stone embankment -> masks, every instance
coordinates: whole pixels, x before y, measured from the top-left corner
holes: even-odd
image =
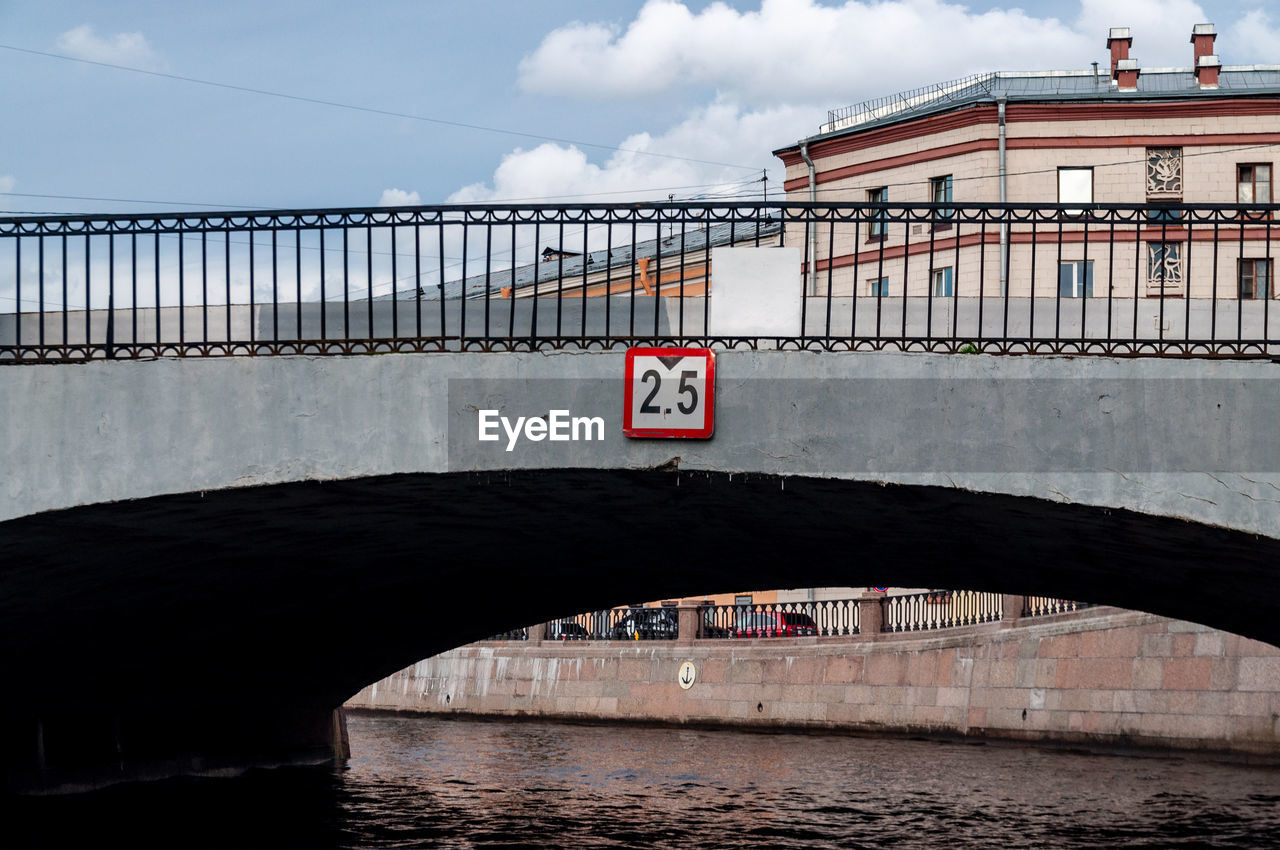
[[[742,640],[620,641],[492,641],[462,647],[418,663],[362,690],[347,703],[347,708],[439,714],[841,730],[850,732],[923,734],[1219,751],[1280,758],[1280,648],[1190,623],[1113,608],[1096,608],[1050,618],[1026,618],[926,633]],[[685,662],[693,663],[695,681],[686,690],[678,680]]]

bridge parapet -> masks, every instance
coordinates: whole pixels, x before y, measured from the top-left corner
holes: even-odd
[[[618,348],[656,340],[722,348],[1273,357],[1280,355],[1271,231],[1278,205],[1102,204],[1087,205],[686,202],[669,204],[413,207],[124,216],[0,217],[0,310],[0,361],[190,356]],[[738,249],[785,249],[795,256],[772,286],[785,291],[788,308],[776,331],[735,328],[715,301],[759,260],[712,270]]]

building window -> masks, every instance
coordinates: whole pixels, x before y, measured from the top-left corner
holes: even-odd
[[[1240,259],[1239,264],[1239,298],[1244,299],[1265,299],[1271,297],[1271,259]]]
[[[887,210],[881,210],[874,213],[868,229],[868,240],[884,240],[887,230]],[[867,204],[883,204],[887,202],[887,187],[867,190]]]
[[[1093,204],[1093,169],[1089,167],[1082,168],[1076,167],[1058,167],[1058,204],[1074,204],[1078,203]],[[1069,215],[1079,215],[1084,212],[1081,208],[1062,210]]]
[[[1238,166],[1237,195],[1237,203],[1259,203],[1268,204],[1272,203],[1271,186],[1271,164],[1243,164]]]
[[[1182,284],[1182,269],[1180,243],[1148,243],[1148,284],[1150,289],[1159,292],[1167,292],[1180,289]]]
[[[931,202],[938,204],[948,204],[953,202],[952,187],[952,174],[931,178]],[[939,210],[936,214],[938,219],[933,226],[934,231],[948,229],[952,226],[950,219],[954,214],[954,210]]]
[[[1168,204],[1153,203],[1149,205],[1146,215],[1148,222],[1156,224],[1181,221],[1183,217],[1181,210],[1175,208]]]
[[[1182,196],[1182,149],[1178,147],[1163,147],[1161,148],[1146,148],[1146,193],[1148,197]]]
[[[1093,261],[1083,261],[1063,262],[1059,264],[1059,296],[1064,297],[1091,297],[1093,293]]]
[[[949,297],[953,295],[953,270],[950,266],[945,268],[935,269],[932,273],[932,292],[934,296],[941,297]]]
[[[868,295],[873,296],[883,296],[887,297],[889,294],[889,279],[885,277],[869,280],[867,284]]]

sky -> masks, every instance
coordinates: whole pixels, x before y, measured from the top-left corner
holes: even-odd
[[[750,197],[780,190],[781,165],[771,152],[816,132],[830,108],[989,70],[1083,69],[1106,60],[1107,27],[1131,26],[1141,67],[1188,66],[1192,24],[1214,22],[1223,64],[1280,63],[1280,4],[1269,0],[1083,0],[955,3],[938,0],[777,0],[708,3],[695,0],[490,0],[350,3],[300,2],[0,2],[0,109],[6,117],[0,137],[0,210],[8,212],[123,212],[501,202],[536,203]]]

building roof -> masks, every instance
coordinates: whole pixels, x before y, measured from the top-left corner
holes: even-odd
[[[673,236],[639,242],[617,247],[592,251],[584,257],[580,252],[571,256],[567,248],[562,258],[555,256],[556,249],[551,247],[551,258],[513,269],[493,269],[487,279],[483,273],[469,276],[464,280],[446,281],[446,298],[454,299],[465,293],[466,298],[483,298],[487,287],[492,296],[498,296],[502,288],[514,285],[518,289],[535,283],[535,271],[537,283],[552,282],[563,277],[569,287],[581,284],[585,266],[588,275],[610,268],[622,267],[628,269],[641,258],[670,257],[678,258],[682,254],[701,257],[708,248],[749,240],[774,236],[781,232],[781,222],[777,219],[716,224],[705,229],[677,232]],[[439,291],[438,286],[423,286],[422,298],[437,299]],[[418,296],[413,287],[398,293],[401,300],[413,300]],[[391,295],[383,295],[374,300],[389,300]]]
[[[1280,65],[1222,66],[1217,89],[1200,89],[1192,68],[1164,68],[1140,69],[1135,91],[1118,91],[1108,68],[1079,71],[995,72],[973,75],[863,102],[828,112],[828,120],[809,141],[834,137],[949,111],[956,108],[1005,99],[1010,102],[1039,102],[1123,101],[1280,95]],[[774,153],[795,149],[796,145],[789,145]]]

